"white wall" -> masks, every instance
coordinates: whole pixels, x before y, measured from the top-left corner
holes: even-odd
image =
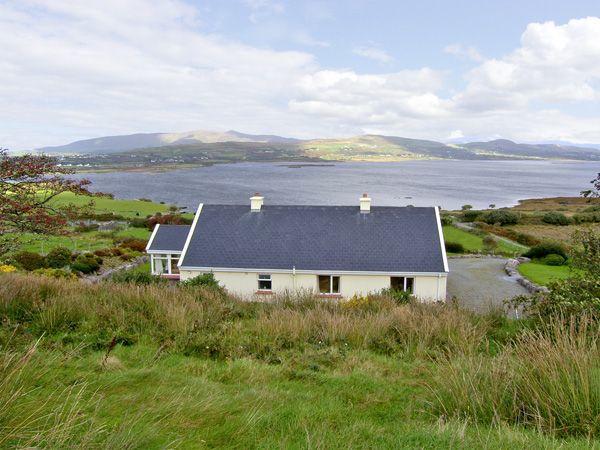
[[[377,292],[390,286],[390,277],[381,275],[340,275],[340,291],[342,297],[351,297],[356,294],[361,295]],[[213,272],[216,280],[231,292],[246,297],[255,296],[258,286],[258,272]],[[318,292],[317,275],[311,274],[296,274],[295,276],[290,273],[272,273],[272,287],[274,292],[294,291],[302,289]],[[414,295],[424,301],[445,300],[446,296],[446,275],[436,276],[415,276]],[[181,280],[190,279],[202,273],[197,271],[181,270]]]

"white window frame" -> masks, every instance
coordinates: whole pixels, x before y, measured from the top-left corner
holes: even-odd
[[[264,273],[260,273],[257,277],[257,283],[258,291],[269,292],[273,291],[272,290],[273,284],[272,276],[273,275]],[[270,282],[270,286],[272,286],[268,289],[265,289],[260,287],[260,282],[262,281],[266,281]]]
[[[319,294],[322,295],[340,295],[341,293],[341,276],[337,275],[317,275],[317,289]],[[328,277],[329,279],[329,291],[327,292],[321,292],[320,288],[319,279],[321,277]],[[333,279],[334,277],[338,278],[338,292],[334,292],[332,291],[333,287]]]
[[[171,253],[153,253],[150,258],[151,268],[151,275],[174,275],[172,272],[172,264],[173,260],[177,260],[178,263],[181,256],[179,253],[175,254]],[[166,262],[166,271],[161,273],[157,273],[156,268],[156,261],[159,260]]]
[[[407,290],[407,281],[409,278],[413,280],[412,283],[412,289],[414,294],[415,281],[415,277],[411,276],[403,276],[401,277],[390,277],[390,288],[391,286],[391,282],[392,278],[403,278],[403,289],[402,289],[405,293]]]

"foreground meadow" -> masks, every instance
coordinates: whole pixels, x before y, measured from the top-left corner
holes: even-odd
[[[9,274],[0,276],[0,447],[103,448],[366,448],[429,448],[433,447],[486,448],[588,448],[598,446],[600,415],[600,365],[597,326],[584,317],[575,324],[557,320],[545,325],[509,321],[500,315],[478,316],[448,305],[396,304],[390,297],[376,296],[338,304],[324,303],[309,297],[279,297],[272,304],[243,302],[212,289],[199,287],[145,286],[109,283],[91,286],[75,281]]]

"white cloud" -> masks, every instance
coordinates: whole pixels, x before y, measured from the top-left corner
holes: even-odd
[[[285,9],[284,4],[280,2],[275,0],[243,0],[244,4],[251,9],[251,13],[249,16],[249,20],[254,23],[258,23],[262,19],[270,16],[274,14],[277,15],[283,13]]]
[[[395,59],[384,50],[374,46],[360,46],[353,49],[353,53],[366,58],[382,63],[389,63]]]
[[[484,59],[477,49],[472,46],[466,46],[459,44],[452,44],[444,47],[444,52],[461,57],[469,59],[473,61],[479,62]]]
[[[242,131],[310,137],[372,132],[443,140],[460,136],[484,138],[498,135],[517,140],[565,140],[600,143],[600,18],[585,18],[558,25],[551,22],[529,25],[522,35],[520,47],[502,57],[484,60],[466,74],[466,88],[449,97],[444,73],[428,68],[381,73],[364,73],[349,69],[323,68],[311,53],[257,48],[202,32],[203,16],[195,8],[176,0],[156,0],[150,3],[140,0],[68,1],[19,0],[0,2],[0,145],[15,149],[63,143],[76,139],[121,133],[236,128]],[[581,104],[589,105],[585,114],[572,113]]]

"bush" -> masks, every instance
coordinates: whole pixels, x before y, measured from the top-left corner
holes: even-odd
[[[120,247],[139,252],[145,252],[146,244],[147,246],[147,241],[141,239],[131,238],[124,238],[119,244]]]
[[[477,220],[481,214],[481,211],[473,210],[467,210],[462,213],[460,217],[463,222],[473,222]]]
[[[583,223],[596,223],[600,222],[600,212],[589,212],[587,213],[575,214],[573,217],[573,221],[578,224]]]
[[[519,220],[519,216],[515,213],[505,210],[492,210],[494,211],[489,211],[482,215],[482,220],[486,223],[492,225],[494,224],[507,225],[517,224]]]
[[[70,250],[64,247],[56,247],[50,251],[46,257],[46,261],[49,268],[61,268],[66,266],[70,264],[72,256],[72,254]]]
[[[44,268],[33,271],[34,274],[60,279],[77,279],[76,275],[70,271],[59,268]]]
[[[381,295],[389,298],[393,300],[398,305],[402,304],[406,304],[410,302],[411,298],[411,294],[409,291],[405,291],[394,289],[389,288],[381,291]]]
[[[162,214],[158,213],[148,219],[148,227],[151,231],[155,226],[157,224],[164,224],[183,225],[187,225],[191,224],[193,220],[182,216],[181,214]]]
[[[564,226],[569,225],[573,221],[567,217],[563,214],[558,212],[549,212],[544,214],[542,218],[543,222],[548,224]]]
[[[143,271],[138,269],[132,269],[134,270],[121,271],[116,273],[111,277],[111,281],[119,283],[130,283],[140,285],[145,285],[165,283],[167,281],[159,276],[153,275],[147,271]]]
[[[543,263],[550,266],[559,266],[564,265],[566,261],[564,257],[558,254],[550,254],[545,257],[542,260]]]
[[[6,264],[0,264],[0,273],[9,273],[14,272],[16,271],[16,267]]]
[[[446,214],[441,216],[441,222],[442,226],[452,225],[454,221],[454,217],[450,215]]]
[[[489,252],[493,252],[498,246],[498,243],[496,239],[491,235],[486,235],[483,239],[482,243],[485,250]]]
[[[76,271],[85,274],[89,274],[97,271],[100,267],[102,260],[98,257],[92,254],[86,254],[82,255],[79,255],[71,265],[71,268]]]
[[[18,253],[14,256],[14,260],[19,264],[19,266],[25,270],[30,271],[46,267],[46,259],[41,255],[37,253],[24,251]]]
[[[148,226],[148,219],[144,218],[134,218],[129,221],[130,226],[134,227],[135,228],[147,228]]]
[[[559,255],[566,259],[568,258],[567,253],[565,248],[562,244],[553,242],[544,242],[530,248],[530,250],[523,254],[525,257],[541,259],[549,255],[554,254]]]
[[[86,224],[84,222],[80,222],[79,224],[75,226],[74,231],[79,232],[87,232],[94,231],[98,230],[99,226],[100,225],[96,223]]]
[[[465,251],[463,244],[455,242],[446,241],[445,244],[445,248],[447,252],[452,253],[464,253]]]
[[[218,282],[214,277],[214,273],[204,273],[206,274],[199,275],[195,277],[182,282],[182,285],[187,286],[201,286],[213,288],[221,288]]]

